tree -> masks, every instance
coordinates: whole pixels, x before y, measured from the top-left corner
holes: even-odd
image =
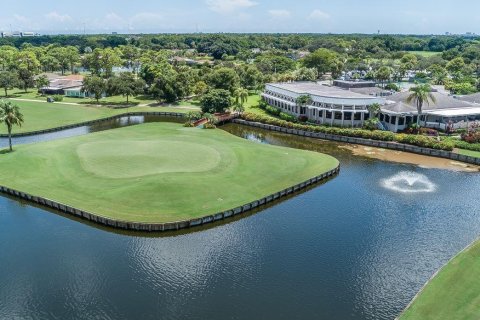
[[[8,95],[8,90],[10,90],[14,88],[19,85],[19,81],[18,77],[16,73],[12,71],[1,71],[0,74],[0,88],[3,88],[5,93],[5,97],[9,96]]]
[[[228,90],[232,94],[239,85],[240,80],[237,74],[233,69],[224,67],[215,70],[206,77],[206,81],[208,85],[216,89],[221,89]]]
[[[207,84],[203,81],[199,81],[194,85],[193,92],[194,94],[198,96],[201,96],[207,92],[209,88]]]
[[[380,105],[381,104],[375,103],[372,104],[367,106],[368,112],[369,110],[370,118],[376,118],[381,108]]]
[[[449,72],[453,74],[461,72],[465,66],[465,63],[463,59],[464,58],[458,57],[452,60],[447,63],[446,68]]]
[[[305,67],[310,68],[315,68],[319,75],[323,75],[328,72],[332,72],[332,77],[336,78],[340,75],[343,68],[343,63],[340,59],[339,55],[335,52],[329,49],[321,48],[310,54],[305,57],[302,62]]]
[[[244,88],[237,88],[234,93],[235,101],[235,105],[239,105],[242,106],[247,102],[249,94],[248,90]]]
[[[27,92],[28,88],[33,87],[34,85],[34,73],[29,70],[26,68],[22,68],[18,69],[18,77],[20,81],[25,92]]]
[[[129,96],[136,96],[143,93],[146,85],[145,80],[136,78],[134,74],[129,72],[124,72],[117,77],[113,77],[108,80],[107,85],[107,92],[111,95],[121,95],[126,97],[128,104],[129,100]]]
[[[430,104],[430,102],[435,103],[436,101],[435,97],[431,92],[431,87],[427,84],[419,84],[409,89],[410,93],[406,100],[407,103],[415,103],[417,110],[418,114],[417,119],[417,126],[419,125],[421,114],[422,116],[422,108],[425,103]]]
[[[296,101],[297,105],[301,107],[305,107],[307,105],[312,102],[312,99],[310,95],[302,95],[298,97],[297,97]]]
[[[313,68],[310,68],[302,67],[294,71],[293,76],[294,76],[296,81],[316,81],[318,78],[318,73],[317,69]]]
[[[200,100],[202,112],[207,113],[225,112],[226,110],[230,108],[231,104],[231,96],[229,91],[222,89],[212,89],[202,97],[201,102]]]
[[[12,145],[12,141],[11,137],[12,131],[14,125],[21,126],[24,121],[24,119],[19,107],[15,105],[10,101],[2,100],[0,102],[0,122],[5,124],[7,127],[9,142],[9,150],[11,151],[13,150]]]
[[[392,74],[392,70],[388,67],[386,66],[382,66],[377,70],[375,74],[375,78],[383,84],[383,88],[385,86],[385,82],[390,80]]]
[[[106,90],[106,83],[103,79],[98,76],[89,76],[85,77],[81,91],[90,94],[94,94],[97,103],[102,96],[103,94]]]
[[[42,75],[35,80],[35,84],[38,90],[39,90],[42,92],[42,96],[45,94],[44,89],[45,87],[49,86],[50,82],[46,75]]]

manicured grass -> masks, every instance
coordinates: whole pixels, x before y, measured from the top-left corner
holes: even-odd
[[[442,52],[425,51],[411,51],[407,53],[409,53],[416,54],[425,57],[430,57],[436,55],[440,55],[441,53]]]
[[[477,241],[474,245],[461,253],[442,269],[439,273],[424,289],[413,303],[400,318],[400,320],[443,320],[461,319],[464,320],[475,320],[479,319],[480,311],[480,241]]]
[[[457,153],[464,155],[480,158],[480,153],[479,151],[475,151],[463,149],[456,149],[457,151]]]
[[[100,99],[98,103],[95,99],[85,98],[63,97],[63,102],[84,104],[87,105],[91,104],[96,105],[96,104],[105,105],[127,105],[126,97],[120,95],[107,97]],[[14,89],[9,92],[9,97],[12,98],[29,99],[42,101],[46,101],[48,95],[43,96],[35,90],[31,89],[26,92],[20,89]],[[135,97],[129,97],[129,101],[128,105],[135,105],[156,104],[157,101],[148,96],[139,95]]]
[[[142,222],[168,222],[199,217],[230,209],[264,197],[323,173],[337,166],[338,161],[330,156],[318,153],[254,143],[230,134],[220,129],[210,130],[195,128],[186,128],[176,123],[150,123],[37,144],[16,146],[13,153],[0,153],[0,184],[32,194],[44,197],[115,219]]]
[[[114,109],[105,107],[101,107],[73,105],[58,103],[51,103],[27,101],[14,101],[20,108],[24,116],[25,123],[20,127],[14,127],[13,133],[29,132],[46,129],[83,122],[112,116],[129,112],[186,112],[191,111],[191,106],[190,109],[179,107],[134,107],[118,109]],[[6,126],[0,126],[0,134],[6,134]]]

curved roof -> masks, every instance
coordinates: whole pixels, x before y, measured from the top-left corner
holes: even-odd
[[[372,96],[366,95],[343,89],[336,87],[319,84],[315,82],[292,82],[290,83],[270,83],[267,85],[277,88],[296,93],[297,94],[307,94],[317,96],[350,99],[371,99],[378,98]]]

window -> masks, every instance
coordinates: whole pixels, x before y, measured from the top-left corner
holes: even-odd
[[[332,117],[332,112],[330,111],[326,111],[326,117],[324,118],[331,119]]]
[[[335,111],[334,116],[336,120],[341,120],[342,118],[342,113],[340,112],[336,112]]]
[[[344,120],[352,120],[352,113],[348,112],[345,112],[344,115]]]
[[[354,114],[354,120],[361,120],[361,113],[358,112]]]
[[[403,117],[399,117],[399,123],[397,124],[402,125],[406,124],[405,123],[405,118]]]
[[[385,115],[384,120],[385,122],[389,123],[390,121],[390,116],[389,115]]]

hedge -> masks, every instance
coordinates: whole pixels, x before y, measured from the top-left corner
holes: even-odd
[[[293,129],[321,133],[353,137],[384,141],[395,141],[400,143],[409,144],[422,147],[448,151],[452,151],[455,145],[450,141],[438,141],[434,138],[420,135],[396,134],[390,131],[370,130],[347,128],[330,127],[317,125],[312,125],[295,123],[258,114],[246,112],[241,116],[244,120],[256,122]]]

